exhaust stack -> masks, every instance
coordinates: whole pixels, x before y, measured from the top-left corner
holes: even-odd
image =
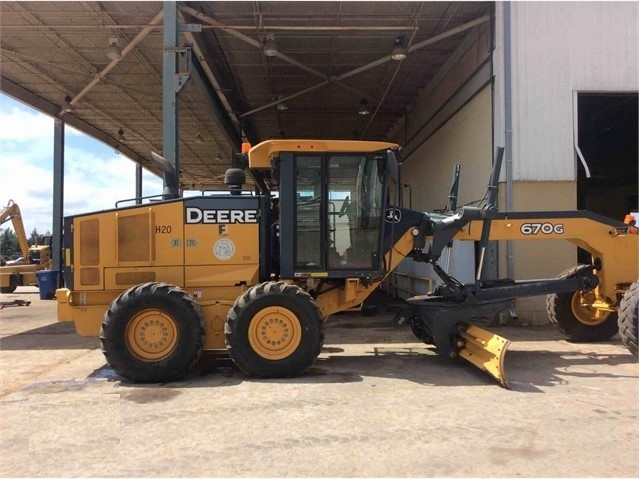
[[[179,198],[180,196],[175,167],[164,157],[154,152],[151,153],[153,161],[163,172],[163,183],[164,185],[162,195],[164,200],[167,200]]]

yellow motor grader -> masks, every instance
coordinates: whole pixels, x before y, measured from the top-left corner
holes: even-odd
[[[408,323],[421,340],[434,343],[439,353],[448,357],[462,357],[488,372],[506,386],[502,363],[509,341],[473,325],[473,318],[496,313],[521,296],[549,294],[553,320],[574,339],[607,339],[617,332],[616,313],[624,293],[637,277],[637,237],[631,237],[625,224],[587,213],[499,213],[494,205],[502,151],[497,155],[489,186],[488,200],[484,206],[453,208],[448,213],[426,213],[403,208],[397,198],[400,148],[395,144],[382,142],[325,140],[269,140],[238,153],[225,176],[228,192],[181,199],[169,164],[162,201],[67,217],[64,221],[64,288],[56,291],[59,321],[73,321],[79,335],[98,335],[109,365],[122,376],[136,382],[166,382],[183,377],[204,351],[226,350],[239,369],[257,377],[290,377],[302,374],[320,353],[324,338],[324,322],[333,314],[360,305],[406,256],[432,264],[442,281],[433,294],[411,298],[395,318],[398,323]],[[575,269],[559,279],[532,281],[485,281],[479,278],[472,284],[462,284],[444,272],[437,262],[444,248],[453,239],[478,241],[482,256],[489,239],[519,239],[564,238],[591,252],[594,263]],[[255,190],[245,188],[247,174]]]

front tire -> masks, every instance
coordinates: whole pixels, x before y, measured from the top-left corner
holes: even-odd
[[[226,345],[232,359],[239,369],[252,376],[277,378],[298,376],[308,369],[320,353],[324,338],[324,327],[320,311],[313,298],[306,292],[297,286],[281,282],[265,282],[252,287],[240,296],[229,311],[225,327]]]
[[[623,343],[634,356],[637,356],[639,350],[638,345],[638,338],[639,296],[639,281],[635,281],[625,293],[620,303],[619,316],[619,332]]]
[[[110,366],[120,375],[134,382],[170,382],[184,377],[201,354],[205,335],[204,324],[200,308],[196,301],[182,289],[166,283],[151,282],[135,286],[123,292],[112,303],[104,317],[100,333],[102,350]]]
[[[591,295],[594,302],[594,293],[586,291],[578,291],[571,293],[547,294],[546,303],[547,314],[551,323],[570,340],[581,342],[602,342],[611,339],[618,331],[618,316],[616,312],[601,310],[588,306],[588,298],[583,295]],[[576,276],[584,266],[579,265],[566,270],[560,274],[558,278],[568,278]]]

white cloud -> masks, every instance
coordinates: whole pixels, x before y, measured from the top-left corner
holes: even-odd
[[[0,206],[4,206],[10,198],[20,206],[27,235],[35,228],[41,233],[52,229],[53,178],[53,119],[21,105],[2,96],[0,115]],[[65,128],[64,216],[113,208],[116,201],[135,197],[135,164],[109,147],[71,128]],[[161,193],[162,188],[161,180],[143,169],[144,195]]]
[[[21,142],[29,141],[34,139],[49,138],[53,140],[54,123],[53,118],[25,106],[18,106],[15,104],[9,108],[3,108],[0,112],[0,116],[2,127],[0,130],[0,141]],[[76,136],[82,135],[82,133],[72,128],[66,128],[66,133]]]
[[[53,139],[53,120],[47,116],[34,111],[30,112],[16,106],[12,106],[8,111],[3,110],[0,114],[2,129],[0,129],[0,140],[4,141],[21,142],[27,141],[33,139],[37,139],[48,136]]]

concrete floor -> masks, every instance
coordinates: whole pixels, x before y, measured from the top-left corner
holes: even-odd
[[[0,309],[0,474],[4,477],[183,477],[214,476],[239,477],[316,477],[545,476],[550,477],[639,476],[639,364],[616,338],[608,344],[574,344],[564,341],[551,327],[499,327],[492,330],[513,341],[505,363],[513,390],[506,390],[462,360],[450,362],[436,356],[429,346],[415,342],[410,330],[392,325],[391,315],[383,311],[371,318],[349,313],[330,319],[324,351],[306,376],[288,380],[256,380],[245,377],[226,362],[204,360],[187,380],[165,385],[134,385],[121,382],[106,364],[96,339],[76,336],[71,323],[56,323],[55,301],[39,301],[36,288],[19,288],[16,294],[2,295],[2,301],[28,299],[31,306]]]

